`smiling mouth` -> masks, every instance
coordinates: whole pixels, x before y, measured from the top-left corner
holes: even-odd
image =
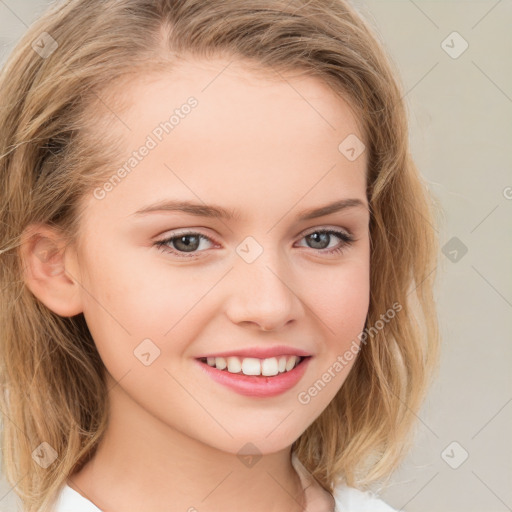
[[[222,357],[205,357],[197,359],[207,365],[220,371],[242,375],[253,376],[270,377],[286,373],[294,369],[302,363],[305,359],[309,359],[311,356],[283,355],[264,359],[248,357],[241,358],[236,356]]]

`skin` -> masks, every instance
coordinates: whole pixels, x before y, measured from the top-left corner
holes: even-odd
[[[160,122],[193,95],[200,103],[101,201],[89,193],[79,236],[81,243],[44,262],[37,254],[47,246],[60,247],[60,235],[48,226],[32,226],[26,231],[27,285],[42,302],[61,316],[83,313],[109,374],[110,424],[94,458],[79,472],[68,478],[68,484],[104,510],[140,511],[187,510],[232,512],[242,507],[248,512],[301,510],[301,484],[290,462],[291,445],[327,406],[347,377],[355,358],[306,405],[297,401],[298,392],[309,389],[362,332],[369,305],[369,215],[366,194],[366,153],[350,162],[337,147],[351,133],[363,139],[350,107],[318,79],[304,75],[264,77],[255,74],[236,61],[219,60],[183,62],[178,69],[132,84],[124,92],[130,100],[122,119],[132,130],[117,124],[126,152],[119,159],[124,163]],[[243,347],[279,345],[298,347],[314,355],[303,378],[295,388],[272,398],[246,397],[218,384],[198,369],[195,356]],[[240,218],[229,221],[170,211],[133,216],[141,207],[168,198],[202,202],[240,211]],[[202,240],[194,258],[180,258],[153,245],[179,231],[199,232],[213,241]],[[366,207],[348,209],[299,223],[297,213],[345,198],[359,198]],[[338,255],[325,252],[344,243],[334,235],[317,246],[306,235],[327,227],[350,232],[356,240]],[[147,337],[160,349],[160,355],[147,367],[134,356],[134,350]],[[250,265],[235,250],[250,235],[264,250]],[[250,468],[236,454],[249,441],[264,456]],[[177,251],[184,246],[167,245]]]

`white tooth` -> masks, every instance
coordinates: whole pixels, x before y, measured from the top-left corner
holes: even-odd
[[[278,374],[278,364],[277,360],[274,356],[273,358],[264,359],[262,362],[261,366],[262,370],[262,375],[267,376],[273,376]]]
[[[215,366],[215,357],[207,357],[207,364],[211,366]]]
[[[216,357],[215,360],[215,367],[216,365],[217,369],[222,370],[226,368],[227,366],[226,359],[222,357]]]
[[[227,368],[229,372],[234,373],[239,373],[241,370],[241,363],[239,358],[235,356],[233,356],[227,358]]]
[[[241,369],[244,374],[249,375],[261,375],[261,367],[260,360],[256,358],[244,358],[242,362]]]
[[[298,358],[297,356],[290,356],[287,361],[286,366],[286,371],[289,371],[293,369]]]
[[[286,356],[280,356],[279,360],[278,361],[278,368],[281,373],[285,371],[286,369]]]

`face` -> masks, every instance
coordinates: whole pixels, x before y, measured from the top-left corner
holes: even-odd
[[[366,194],[366,153],[352,159],[338,147],[349,136],[363,138],[349,106],[313,77],[263,78],[237,63],[220,60],[181,63],[180,68],[138,83],[123,92],[131,99],[128,110],[122,113],[123,124],[117,125],[125,149],[105,183],[86,198],[77,262],[84,316],[112,382],[123,395],[122,414],[144,416],[170,432],[177,431],[219,450],[235,453],[249,441],[263,454],[285,448],[295,441],[329,404],[345,380],[356,358],[339,364],[339,357],[356,345],[358,334],[363,330],[369,304],[369,215]],[[234,378],[198,359],[228,352],[269,360],[261,350],[277,348],[277,356],[300,352],[310,355],[294,369],[294,379],[286,375]],[[341,209],[306,217],[306,213],[346,199],[357,200]],[[175,209],[176,203],[195,203],[201,208]],[[272,375],[274,361],[263,363]],[[213,215],[212,205],[227,215]]]

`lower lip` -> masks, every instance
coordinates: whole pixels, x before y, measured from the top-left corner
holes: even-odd
[[[271,377],[263,376],[249,376],[241,374],[234,374],[224,370],[220,370],[198,360],[196,360],[202,370],[209,375],[212,379],[242,395],[254,397],[272,397],[283,393],[294,387],[300,380],[304,374],[312,356],[305,358],[292,370]]]

